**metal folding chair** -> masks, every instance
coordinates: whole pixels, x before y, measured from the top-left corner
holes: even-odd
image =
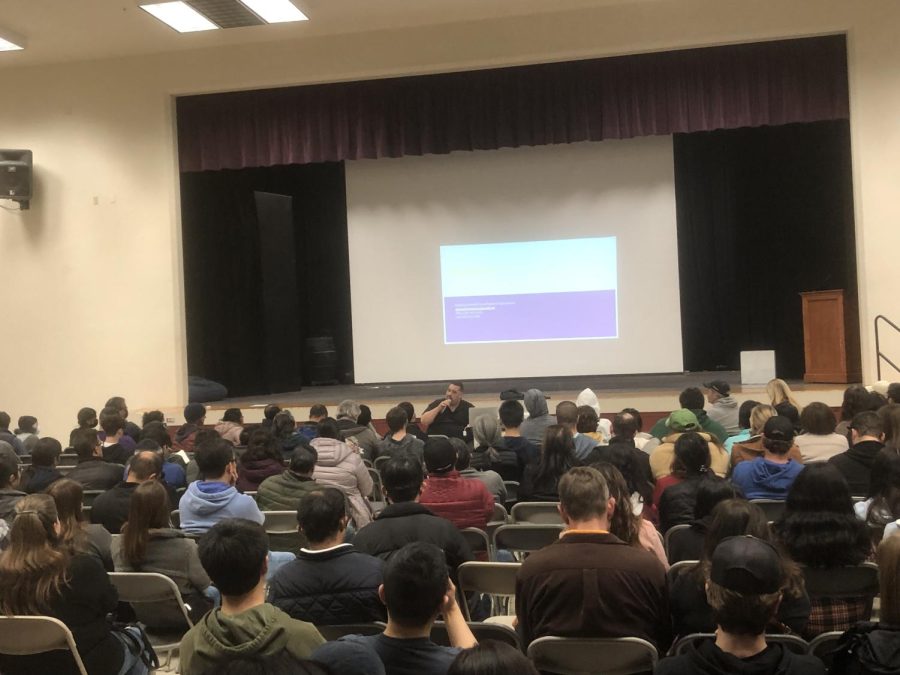
[[[558,509],[560,503],[556,502],[521,502],[514,505],[511,512],[512,523],[549,524],[557,524],[561,525],[563,521]]]
[[[605,675],[633,675],[652,671],[658,660],[657,650],[652,644],[643,639],[631,637],[621,638],[568,638],[548,636],[537,639],[528,646],[527,654],[539,671],[567,675],[587,675],[601,672]]]
[[[0,616],[0,654],[11,656],[28,656],[61,650],[69,652],[80,675],[88,675],[75,643],[74,637],[66,625],[55,618],[43,616]]]

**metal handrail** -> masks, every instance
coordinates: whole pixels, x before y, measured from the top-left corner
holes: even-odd
[[[877,379],[881,381],[881,360],[884,360],[898,372],[900,372],[900,367],[896,364],[880,350],[879,320],[882,320],[895,330],[896,332],[900,333],[900,326],[899,326],[883,315],[877,315],[874,320],[876,355]]]

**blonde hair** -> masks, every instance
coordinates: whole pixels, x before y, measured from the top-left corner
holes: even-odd
[[[880,615],[880,620],[885,623],[895,625],[900,624],[900,535],[893,535],[883,540],[877,549],[876,558],[879,570],[881,606]]]
[[[776,378],[769,381],[766,386],[766,390],[767,394],[770,398],[773,407],[785,401],[794,406],[799,412],[802,407],[794,396],[792,390],[784,380]]]
[[[751,436],[761,434],[766,421],[772,417],[777,416],[777,412],[773,406],[764,404],[760,404],[752,408],[750,415],[750,428]]]

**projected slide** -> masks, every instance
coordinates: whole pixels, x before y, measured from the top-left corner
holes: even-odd
[[[618,338],[616,237],[603,237],[542,241],[440,246],[444,331],[445,344]]]

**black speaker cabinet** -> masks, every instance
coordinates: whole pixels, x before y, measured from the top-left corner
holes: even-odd
[[[0,199],[8,199],[19,201],[23,208],[27,208],[28,203],[32,196],[32,150],[10,150],[0,149]]]

